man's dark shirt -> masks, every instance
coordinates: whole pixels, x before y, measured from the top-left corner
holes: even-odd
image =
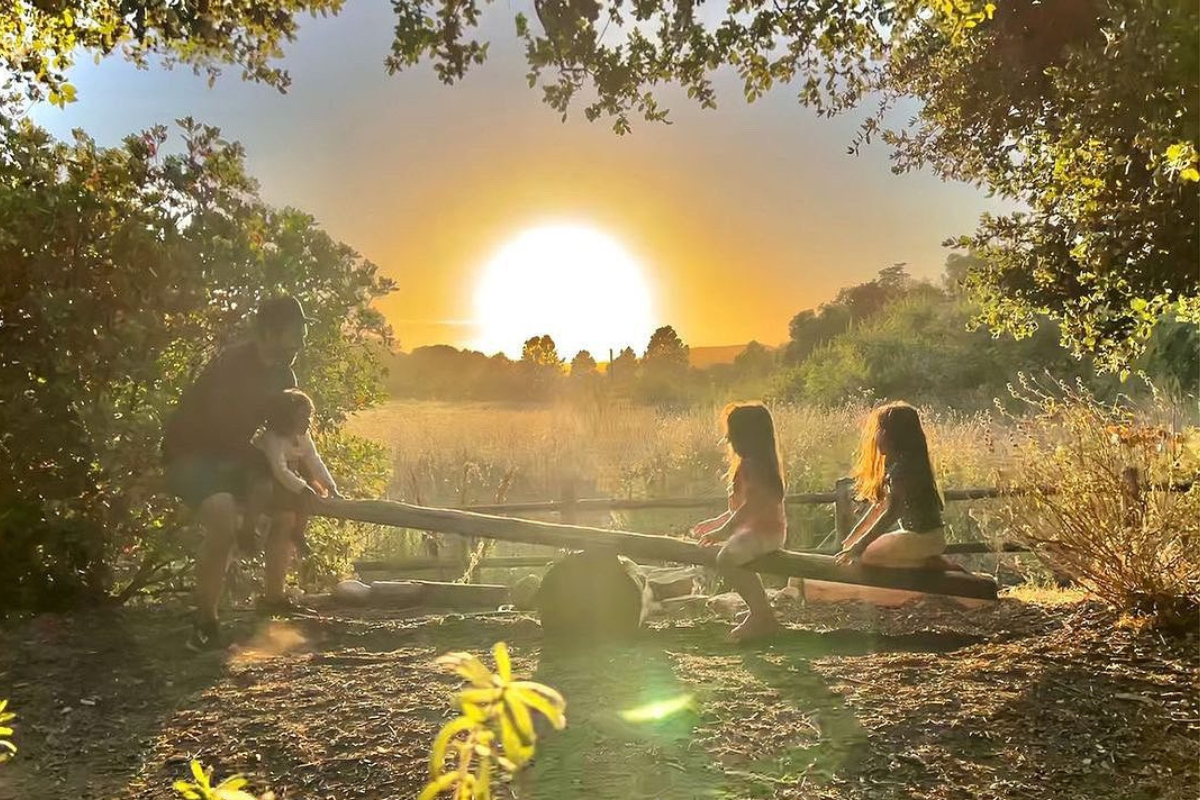
[[[228,347],[205,367],[196,381],[186,389],[164,426],[163,455],[167,462],[186,456],[196,455],[236,459],[247,458],[252,452],[251,440],[264,421],[270,398],[283,390],[297,387],[296,375],[288,365],[264,366],[254,342],[246,342]]]

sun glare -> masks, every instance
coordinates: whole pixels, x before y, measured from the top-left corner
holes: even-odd
[[[642,350],[654,328],[651,291],[641,265],[613,238],[585,226],[559,225],[530,229],[506,244],[484,267],[473,297],[479,334],[474,347],[490,354],[499,351],[518,358],[524,341],[534,335],[549,334],[555,341],[560,355],[569,360],[578,350],[588,350],[600,362],[627,345]]]

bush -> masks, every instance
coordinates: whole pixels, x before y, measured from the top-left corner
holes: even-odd
[[[1037,382],[1023,376],[1013,393],[1032,413],[1016,420],[1017,484],[1028,490],[1008,505],[1008,520],[1013,534],[1025,542],[1051,567],[1126,614],[1153,617],[1166,626],[1195,625],[1200,604],[1200,487],[1189,484],[1197,475],[1200,430],[1181,421],[1178,413],[1152,391],[1151,399],[1138,405],[1131,402],[1103,403],[1078,385],[1047,381]]]
[[[380,398],[381,376],[374,344],[389,334],[371,300],[391,290],[370,262],[324,233],[310,216],[293,209],[275,209],[261,202],[239,145],[221,140],[218,130],[182,119],[180,147],[162,126],[126,139],[119,147],[101,148],[80,132],[71,143],[60,142],[28,122],[0,115],[0,360],[0,605],[0,609],[61,607],[126,599],[151,585],[178,574],[186,551],[173,534],[183,521],[174,502],[162,493],[159,450],[162,422],[176,397],[215,352],[243,333],[245,319],[264,296],[287,291],[299,296],[316,322],[310,329],[310,348],[297,367],[301,384],[316,400],[320,433],[335,433],[348,414]],[[338,467],[344,477],[356,472],[368,451],[361,445]]]
[[[493,649],[497,672],[493,673],[475,656],[464,652],[450,653],[438,658],[439,665],[465,679],[469,684],[457,695],[456,704],[463,713],[445,725],[434,740],[430,760],[430,779],[418,800],[431,800],[448,791],[453,800],[491,800],[494,783],[504,774],[513,774],[526,765],[535,753],[537,741],[535,716],[543,716],[556,730],[565,727],[565,699],[555,690],[537,682],[513,680],[507,646],[501,641]]]

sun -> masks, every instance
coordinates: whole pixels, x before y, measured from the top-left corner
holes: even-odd
[[[485,265],[475,288],[474,304],[478,335],[474,347],[487,353],[503,352],[514,358],[520,355],[524,341],[534,335],[550,334],[560,355],[568,360],[580,350],[588,350],[599,361],[607,360],[610,348],[614,353],[627,346],[642,350],[654,328],[652,295],[644,269],[618,242],[598,230],[578,225],[555,225],[529,229],[504,245]]]

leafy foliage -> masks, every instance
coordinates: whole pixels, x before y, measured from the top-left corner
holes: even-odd
[[[1012,501],[1008,513],[1011,530],[1050,564],[1123,612],[1156,617],[1162,624],[1194,631],[1200,609],[1200,486],[1180,492],[1169,487],[1191,484],[1200,468],[1200,430],[1186,426],[1158,396],[1146,404],[1102,403],[1083,388],[1060,382],[1044,385],[1024,378],[1013,392],[1029,412],[1015,419],[1019,472],[1016,479],[1031,492]]]
[[[828,341],[797,366],[779,375],[774,394],[786,398],[833,405],[855,396],[899,399],[962,408],[981,408],[990,405],[994,397],[1006,395],[1006,384],[1022,369],[1053,369],[1064,373],[1081,369],[1060,345],[1052,327],[1043,328],[1035,337],[1019,342],[993,338],[986,331],[970,330],[971,305],[959,299],[949,298],[928,284],[923,291],[899,298],[875,316]]]
[[[215,786],[212,785],[212,769],[205,770],[199,761],[191,760],[190,767],[194,782],[179,780],[173,784],[174,790],[185,800],[260,800],[242,789],[249,782],[240,776],[235,776],[225,779]]]
[[[597,362],[588,350],[581,350],[572,360],[570,366],[570,375],[574,378],[583,378],[598,375],[598,369]]]
[[[798,313],[789,323],[789,339],[784,355],[786,362],[795,364],[803,361],[819,347],[847,330],[854,324],[866,321],[882,310],[890,303],[902,298],[914,285],[903,264],[895,264],[880,271],[874,280],[840,289],[834,300],[815,309],[807,309]]]
[[[213,2],[172,2],[168,0],[80,0],[52,2],[13,0],[6,11],[0,12],[0,71],[5,73],[9,87],[60,106],[75,99],[75,89],[65,77],[79,51],[101,56],[119,52],[138,65],[145,65],[153,54],[162,57],[165,64],[185,64],[214,80],[224,63],[241,66],[243,77],[284,89],[290,84],[288,74],[272,62],[282,56],[281,44],[293,40],[299,26],[296,18],[301,12],[324,15],[338,12],[344,0],[251,0],[235,3]]]
[[[210,356],[243,332],[242,323],[261,297],[288,290],[301,298],[317,321],[310,329],[310,349],[298,367],[301,383],[316,400],[318,431],[333,434],[349,413],[380,397],[379,368],[369,346],[389,335],[384,321],[369,303],[392,287],[350,248],[331,239],[303,212],[264,205],[244,168],[242,147],[222,140],[216,129],[181,119],[182,149],[168,154],[168,129],[161,127],[127,138],[120,147],[102,148],[80,132],[72,143],[58,142],[30,123],[0,118],[0,268],[6,276],[0,292],[0,533],[7,553],[0,565],[1,607],[62,605],[82,599],[126,598],[150,584],[177,575],[184,552],[175,533],[182,519],[160,490],[159,452],[161,425],[169,406]],[[354,473],[381,454],[359,446],[339,468],[351,493],[357,490]]]
[[[1024,208],[1021,212],[984,218],[975,234],[958,239],[980,257],[965,283],[982,308],[976,319],[994,331],[1028,336],[1043,316],[1058,323],[1065,344],[1075,353],[1093,355],[1099,369],[1126,372],[1164,314],[1195,324],[1200,311],[1198,214],[1200,194],[1200,54],[1194,44],[1200,9],[1181,0],[1002,0],[867,0],[857,3],[736,0],[714,15],[691,0],[538,0],[535,22],[518,13],[515,32],[525,43],[531,87],[541,83],[545,101],[563,115],[582,92],[588,119],[611,118],[617,132],[629,131],[633,115],[660,122],[669,116],[654,93],[663,84],[677,84],[701,107],[715,107],[714,73],[733,67],[750,102],[779,85],[790,85],[801,102],[828,116],[877,101],[850,150],[879,137],[891,145],[896,172],[928,166],[944,177],[979,184]],[[153,52],[213,73],[223,63],[238,63],[247,77],[286,87],[286,74],[270,66],[282,43],[295,35],[297,14],[337,12],[339,0],[264,0],[235,4],[124,3],[94,0],[45,4],[19,0],[0,19],[0,62],[21,86],[47,89],[60,104],[74,95],[62,76],[76,48],[102,55],[121,48],[139,62]],[[396,28],[387,70],[395,72],[429,60],[442,80],[451,84],[486,58],[488,45],[474,37],[486,0],[395,0]],[[890,126],[889,114],[903,97],[920,100],[920,111],[904,124]]]
[[[638,386],[641,399],[656,403],[668,403],[684,401],[687,396],[686,382],[689,372],[689,350],[672,326],[662,326],[653,332],[641,362],[641,379]]]
[[[506,645],[502,642],[494,646],[496,673],[489,671],[476,656],[466,653],[450,653],[438,659],[439,664],[468,681],[470,685],[460,692],[457,703],[463,714],[445,725],[434,740],[430,762],[431,779],[418,800],[431,800],[444,792],[450,792],[454,800],[489,800],[496,766],[511,774],[526,764],[534,754],[537,740],[534,715],[539,713],[558,730],[566,726],[565,701],[557,691],[537,682],[512,680],[510,657]],[[454,768],[447,769],[448,756]]]
[[[16,718],[15,714],[7,711],[8,699],[0,699],[0,763],[3,763],[17,753],[17,746],[10,740],[15,730],[7,724]]]

